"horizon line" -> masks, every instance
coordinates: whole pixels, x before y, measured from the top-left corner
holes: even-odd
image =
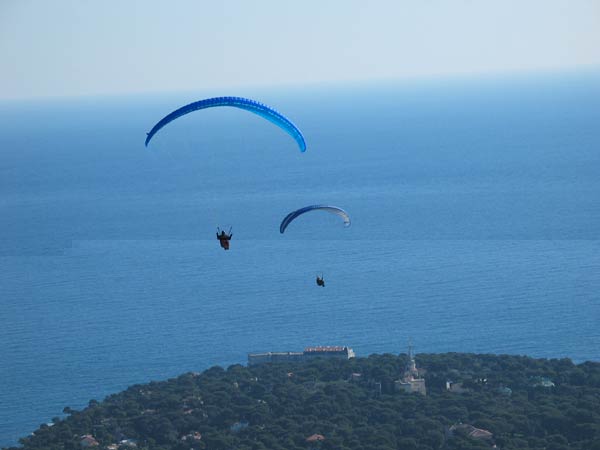
[[[304,82],[296,82],[292,81],[264,84],[234,84],[227,86],[220,86],[216,85],[204,87],[175,89],[116,92],[93,92],[76,94],[56,95],[51,94],[32,96],[0,97],[0,104],[42,101],[45,102],[101,99],[104,100],[127,97],[157,97],[179,95],[186,95],[192,93],[239,90],[256,90],[260,91],[273,90],[279,90],[288,88],[299,89],[339,86],[367,85],[377,83],[400,84],[412,84],[444,82],[453,83],[472,80],[483,81],[493,81],[526,80],[536,76],[549,77],[558,76],[562,77],[566,76],[591,75],[600,74],[600,64],[590,64],[575,67],[561,68],[543,68],[518,71],[476,72],[460,72],[440,74],[414,75],[357,79],[327,80]]]

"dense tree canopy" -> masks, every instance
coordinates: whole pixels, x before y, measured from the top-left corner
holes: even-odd
[[[65,407],[66,419],[54,418],[52,426],[43,425],[30,436],[21,440],[24,449],[80,449],[83,435],[91,435],[100,444],[94,448],[111,448],[184,449],[237,450],[354,449],[372,450],[399,449],[489,449],[493,445],[503,449],[600,450],[600,363],[573,364],[569,359],[542,360],[518,356],[449,353],[417,355],[417,365],[423,369],[428,395],[394,391],[394,381],[400,378],[407,361],[406,356],[386,354],[348,360],[317,359],[308,363],[271,364],[249,367],[234,365],[226,369],[214,367],[200,374],[185,374],[175,379],[133,386],[100,402],[93,400],[81,412]],[[494,438],[480,439],[469,433],[474,428],[491,432]],[[459,392],[446,391],[447,380],[462,384]]]

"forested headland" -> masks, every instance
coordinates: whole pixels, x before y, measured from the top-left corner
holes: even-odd
[[[396,381],[401,378],[407,364],[407,355],[385,354],[347,360],[319,359],[304,363],[284,363],[250,366],[213,367],[201,373],[188,373],[167,381],[133,386],[102,401],[91,400],[81,412],[65,407],[66,418],[56,418],[20,441],[24,449],[59,449],[104,448],[242,450],[358,449],[371,450],[402,449],[422,450],[443,449],[475,449],[600,450],[600,363],[590,362],[575,364],[569,359],[537,359],[521,356],[448,353],[416,355],[416,362],[426,382],[427,395],[399,390]]]

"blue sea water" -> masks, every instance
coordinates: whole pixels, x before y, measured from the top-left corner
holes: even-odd
[[[308,345],[350,345],[360,356],[376,352],[402,353],[410,336],[418,352],[472,352],[525,354],[537,357],[600,361],[600,82],[596,73],[545,77],[368,84],[238,92],[203,92],[169,96],[1,103],[0,113],[0,445],[9,445],[69,407],[77,408],[134,384],[167,378],[219,364],[245,363],[248,351],[299,350]],[[189,100],[226,94],[251,96],[284,112],[304,131],[309,149],[301,155],[292,139],[273,125],[246,112],[225,108],[194,113],[163,129],[145,149],[144,135],[159,118]],[[280,236],[279,221],[291,210],[314,202],[340,205],[352,215],[352,227],[345,229],[337,217],[317,213],[301,217]],[[215,226],[233,227],[232,250],[223,252],[214,238]],[[315,286],[314,275],[324,273],[326,289]]]

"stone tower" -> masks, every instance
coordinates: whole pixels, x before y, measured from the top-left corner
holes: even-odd
[[[408,392],[417,392],[423,395],[426,395],[426,390],[425,379],[419,377],[419,375],[413,353],[412,346],[409,341],[408,354],[408,361],[401,379],[395,381],[395,390],[402,390]]]

